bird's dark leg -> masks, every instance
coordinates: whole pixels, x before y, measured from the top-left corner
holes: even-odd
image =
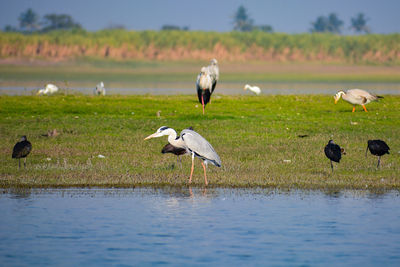
[[[377,168],[379,168],[380,164],[380,160],[381,156],[378,156],[378,161]]]
[[[202,164],[204,171],[205,184],[207,187],[208,183],[206,175],[206,168],[203,162],[200,164]]]
[[[332,172],[333,174],[333,165],[332,160],[330,161]]]
[[[182,169],[182,165],[180,156],[177,156],[177,165],[181,165],[180,166]]]
[[[18,159],[19,163],[18,166],[19,164],[19,170],[21,168],[20,159],[21,158]]]
[[[203,112],[203,116],[205,112],[204,110],[205,106],[204,108],[204,103],[203,94],[201,98],[202,100],[202,104]]]
[[[367,145],[366,154],[365,152],[365,156],[367,159],[367,154],[369,147]]]

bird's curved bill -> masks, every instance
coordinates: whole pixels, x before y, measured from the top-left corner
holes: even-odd
[[[161,135],[162,134],[155,132],[157,133],[154,133],[146,137],[144,140],[147,140],[153,138],[160,137]]]

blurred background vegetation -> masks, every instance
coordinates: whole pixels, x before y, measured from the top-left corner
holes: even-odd
[[[8,25],[0,33],[0,58],[44,59],[49,60],[67,60],[81,58],[93,58],[123,60],[208,60],[214,57],[226,61],[247,61],[302,62],[332,62],[345,63],[398,65],[400,58],[400,34],[372,34],[368,25],[368,18],[362,13],[357,14],[351,19],[350,28],[354,31],[354,35],[341,35],[345,23],[334,13],[324,16],[317,17],[315,21],[311,23],[310,33],[295,34],[275,33],[271,25],[256,25],[249,15],[245,7],[241,5],[233,15],[232,32],[216,32],[190,31],[189,27],[180,27],[173,25],[163,25],[159,31],[131,31],[125,30],[123,25],[113,25],[106,29],[95,32],[88,32],[68,14],[47,14],[40,18],[33,9],[28,9],[19,16],[19,28]]]

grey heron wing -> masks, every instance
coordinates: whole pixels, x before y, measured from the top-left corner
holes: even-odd
[[[210,143],[198,133],[192,130],[187,129],[183,129],[181,133],[181,137],[185,143],[186,147],[191,151],[195,153],[199,156],[208,160],[212,162],[216,165],[221,165],[221,161],[220,158]]]

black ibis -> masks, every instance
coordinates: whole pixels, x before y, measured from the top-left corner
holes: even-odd
[[[342,154],[345,154],[344,149],[340,148],[340,146],[334,143],[333,140],[329,140],[328,144],[325,146],[324,150],[325,154],[330,160],[332,172],[333,172],[333,165],[332,161],[339,163],[341,158]]]
[[[389,151],[390,149],[388,145],[384,141],[377,139],[379,140],[368,140],[368,143],[365,156],[367,157],[368,148],[369,149],[371,154],[377,156],[378,156],[378,161],[377,168],[379,168],[380,164],[380,158],[385,154],[390,154]]]
[[[20,160],[22,158],[24,158],[24,167],[26,167],[26,158],[31,151],[32,150],[32,146],[30,142],[27,140],[26,136],[22,136],[19,142],[16,143],[13,149],[12,158],[17,158],[19,161],[19,168],[21,167]]]

